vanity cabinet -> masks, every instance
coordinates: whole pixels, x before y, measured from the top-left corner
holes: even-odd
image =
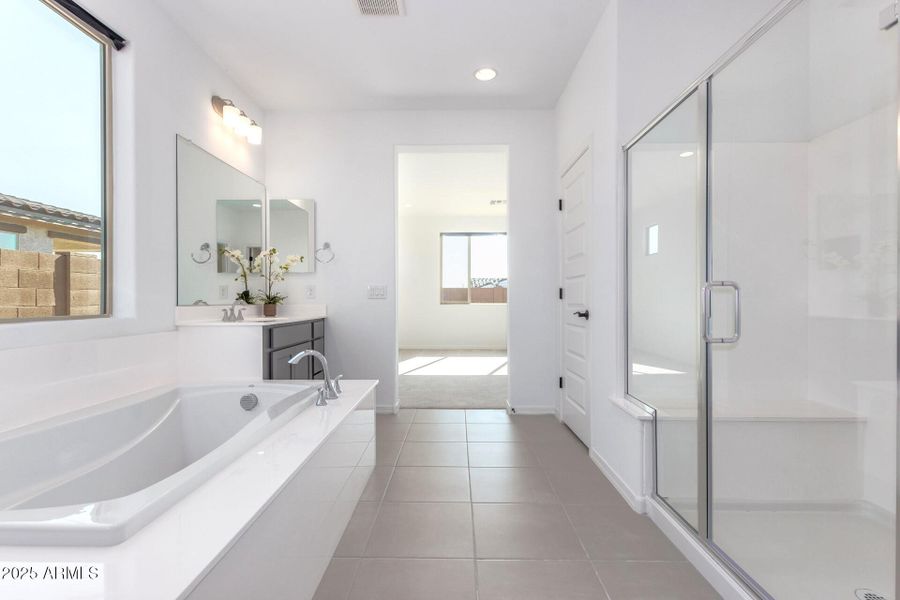
[[[313,349],[323,354],[325,353],[325,335],[324,318],[309,321],[272,325],[268,325],[263,328],[263,378],[267,380],[304,380],[324,378],[321,363],[308,356],[295,365],[291,365],[288,361],[292,356],[306,349]]]

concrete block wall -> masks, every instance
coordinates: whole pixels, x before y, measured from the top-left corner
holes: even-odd
[[[101,313],[101,261],[93,256],[87,255],[69,254],[69,315],[95,315]]]
[[[54,316],[56,303],[54,287],[55,269],[55,255],[51,253],[0,249],[0,319],[45,317]]]
[[[0,249],[0,319],[35,318],[65,315],[84,315],[101,314],[101,281],[100,260],[90,255],[62,253],[58,254],[30,251]]]

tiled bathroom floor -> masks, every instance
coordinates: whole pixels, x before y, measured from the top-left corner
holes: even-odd
[[[591,461],[584,446],[552,416],[507,416],[503,410],[417,410],[377,416],[377,466],[316,594],[315,600],[701,600],[720,598],[648,518],[634,513]]]

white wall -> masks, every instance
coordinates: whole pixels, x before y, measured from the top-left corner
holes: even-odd
[[[258,180],[263,178],[265,146],[251,147],[226,130],[209,103],[213,94],[231,98],[265,128],[263,112],[153,2],[122,2],[118,0],[81,0],[84,7],[130,41],[123,51],[113,53],[114,208],[113,212],[114,318],[59,322],[4,325],[0,331],[0,349],[85,340],[173,329],[176,291],[175,220],[175,134],[180,134]]]
[[[173,331],[176,293],[175,216],[175,134],[181,134],[258,180],[264,175],[264,147],[250,147],[225,130],[209,104],[212,93],[232,98],[260,123],[264,113],[151,2],[121,2],[117,0],[81,0],[82,5],[130,41],[125,50],[113,53],[114,208],[113,213],[114,301],[113,318],[13,324],[0,326],[1,430],[143,389],[176,381],[175,333],[152,333]]]
[[[468,305],[440,304],[441,268],[440,234],[446,232],[503,232],[507,231],[506,218],[493,216],[401,215],[399,220],[398,251],[399,266],[398,281],[398,304],[399,348],[420,349],[490,349],[505,350],[507,346],[507,304],[472,304]]]
[[[557,399],[556,368],[546,357],[557,355],[557,226],[553,113],[549,111],[478,111],[273,113],[268,114],[266,180],[270,197],[303,197],[317,200],[317,244],[330,241],[337,256],[332,263],[318,265],[316,274],[290,277],[286,291],[294,302],[303,296],[303,285],[315,282],[318,302],[328,303],[327,351],[337,370],[350,378],[376,378],[381,381],[378,396],[382,409],[396,400],[397,346],[397,275],[395,193],[395,145],[509,145],[509,255],[510,269],[509,340],[511,404],[523,410],[552,411]],[[381,284],[388,286],[388,300],[366,300],[366,285]]]
[[[592,449],[612,472],[634,495],[644,495],[642,440],[640,423],[608,401],[609,396],[624,394],[624,203],[621,147],[775,6],[776,0],[686,0],[671,4],[650,0],[611,0],[557,104],[557,190],[561,174],[587,144],[592,146],[594,187],[591,212],[592,246],[595,250],[590,271],[594,290],[590,328],[592,356],[591,381]]]

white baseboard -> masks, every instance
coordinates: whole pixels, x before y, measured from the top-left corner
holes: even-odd
[[[646,504],[648,515],[651,519],[668,538],[685,556],[688,560],[725,600],[756,600],[756,596],[747,590],[730,571],[719,562],[683,525],[654,499],[646,500]]]
[[[400,409],[400,402],[397,398],[392,405],[376,405],[376,414],[397,414]]]
[[[628,485],[618,474],[592,447],[589,451],[589,456],[626,501],[635,511],[641,514],[646,514],[646,498],[641,494],[634,491]]]
[[[514,407],[508,404],[508,410],[514,410],[514,414],[521,415],[547,415],[545,414],[557,415],[556,405],[540,405],[534,406],[530,405]]]
[[[402,346],[398,350],[405,351],[417,351],[421,350],[432,351],[438,351],[447,350],[452,351],[456,350],[463,351],[477,351],[481,350],[488,351],[507,351],[507,345],[492,346],[478,345],[473,346],[465,345],[417,345],[408,347]]]

